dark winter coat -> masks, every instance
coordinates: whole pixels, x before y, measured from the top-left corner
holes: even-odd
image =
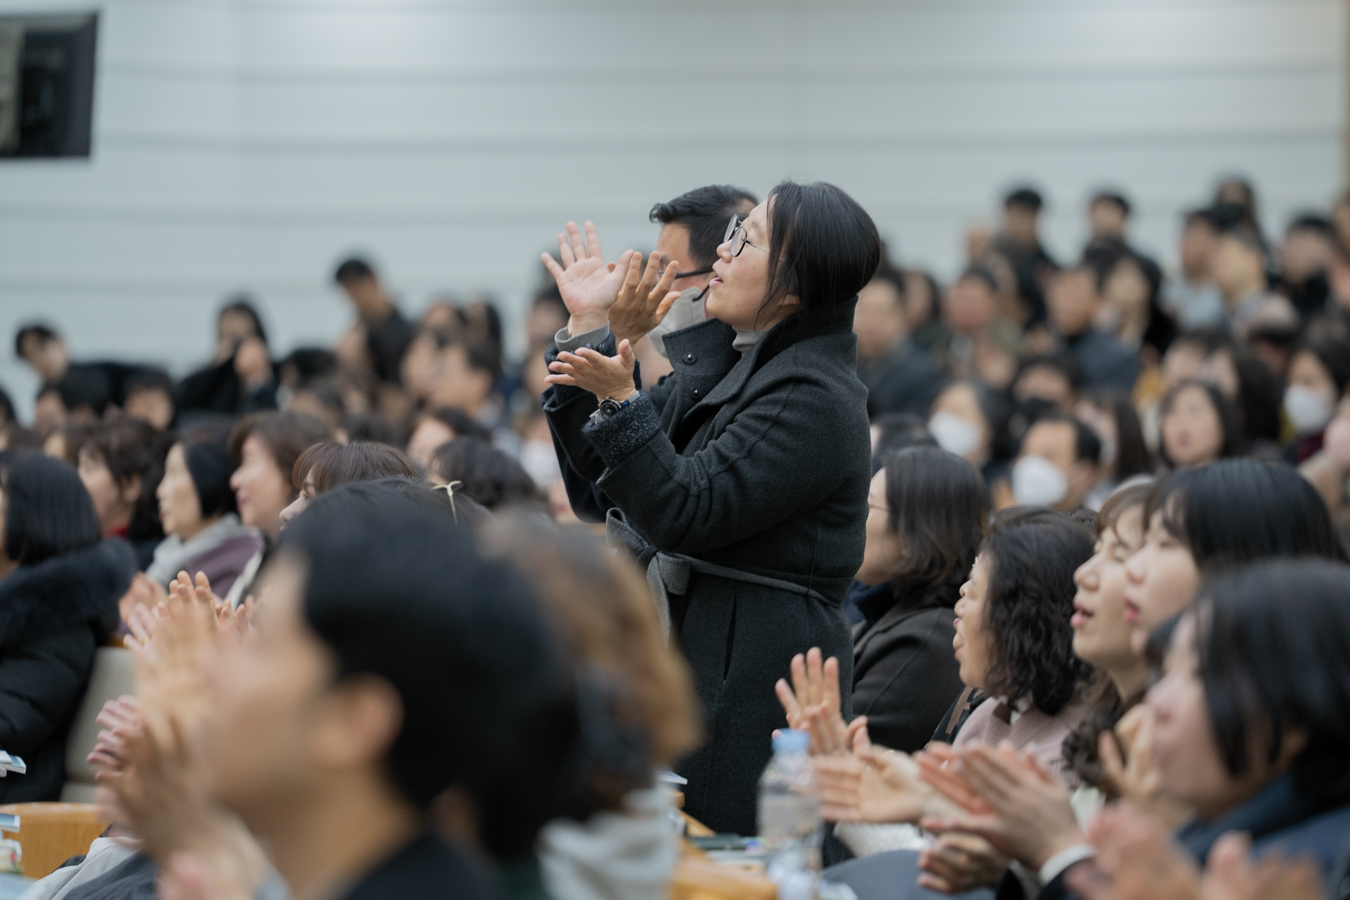
[[[771,754],[771,731],[786,724],[773,690],[776,679],[788,675],[791,656],[816,646],[842,660],[841,683],[851,684],[852,642],[840,604],[862,559],[870,467],[870,450],[865,389],[856,377],[856,340],[851,330],[853,303],[849,301],[810,322],[793,315],[773,329],[743,356],[732,347],[734,329],[713,319],[664,337],[675,371],[603,424],[588,423],[597,399],[576,388],[554,387],[544,396],[546,410],[575,504],[609,503],[640,560],[668,595],[671,633],[693,669],[706,723],[706,744],[677,768],[688,779],[685,810],[716,830],[749,834],[755,831],[757,781]],[[611,335],[595,349],[614,355]]]
[[[119,624],[118,600],[128,589],[137,564],[129,545],[112,538],[94,546],[17,569],[0,581],[0,749],[26,761],[27,772],[0,779],[0,803],[58,800],[65,779],[64,761],[67,731],[88,684],[97,648]]]
[[[853,713],[867,717],[869,737],[876,744],[910,753],[924,748],[963,687],[952,645],[955,614],[949,606],[917,608],[916,597],[896,598],[894,584],[888,582],[861,596],[860,607],[869,617],[854,628]]]

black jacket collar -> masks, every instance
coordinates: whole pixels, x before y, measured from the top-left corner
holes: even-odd
[[[126,542],[119,539],[108,539],[88,548],[50,558],[34,565],[20,567],[0,581],[0,647],[13,646],[17,643],[79,625],[87,625],[108,634],[116,628],[119,618],[118,601],[128,589],[136,569],[135,554]]]

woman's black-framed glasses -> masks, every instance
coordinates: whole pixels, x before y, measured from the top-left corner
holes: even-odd
[[[746,246],[751,246],[763,252],[768,253],[766,249],[754,244],[748,240],[746,229],[740,223],[738,215],[733,214],[724,237],[723,243],[731,242],[731,254],[733,258],[738,257],[743,251]]]

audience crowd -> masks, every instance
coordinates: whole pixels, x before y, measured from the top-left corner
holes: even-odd
[[[234,296],[218,312],[211,358],[181,380],[150,364],[78,358],[51,322],[24,325],[13,348],[42,381],[29,422],[0,388],[0,747],[27,767],[0,780],[0,803],[61,800],[74,724],[102,646],[129,648],[136,690],[104,704],[92,764],[108,832],[25,895],[46,900],[441,897],[657,900],[670,895],[690,827],[755,836],[759,785],[777,729],[805,732],[824,821],[819,896],[1032,898],[1264,900],[1350,896],[1350,194],[1266,235],[1252,185],[1232,178],[1183,219],[1176,273],[1132,243],[1129,200],[1110,191],[1091,198],[1082,253],[1056,260],[1039,237],[1040,194],[1028,187],[1007,194],[998,229],[971,228],[963,270],[948,284],[898,258],[854,199],[830,184],[779,183],[765,200],[737,186],[703,186],[651,208],[655,251],[605,253],[594,225],[568,223],[523,320],[525,357],[509,359],[501,314],[489,299],[438,300],[412,318],[364,259],[344,260],[332,277],[351,302],[352,324],[336,345],[276,352],[254,299]]]

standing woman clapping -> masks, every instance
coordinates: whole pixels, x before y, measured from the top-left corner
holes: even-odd
[[[677,768],[689,781],[685,809],[719,831],[754,833],[756,782],[770,755],[770,732],[783,722],[771,685],[787,673],[792,655],[818,643],[827,654],[851,661],[851,637],[840,605],[863,556],[870,464],[866,390],[856,377],[856,338],[850,329],[857,292],[870,280],[880,261],[880,243],[873,221],[856,202],[832,185],[784,182],[742,222],[731,219],[705,300],[708,320],[664,337],[675,373],[645,387],[635,375],[632,344],[653,328],[676,295],[668,290],[677,273],[654,253],[643,274],[641,257],[625,252],[613,268],[603,260],[593,225],[559,236],[562,264],[546,257],[572,317],[548,355],[551,373],[544,402],[575,507],[607,512],[611,536],[623,541],[647,568],[664,621],[694,670],[709,741]]]

